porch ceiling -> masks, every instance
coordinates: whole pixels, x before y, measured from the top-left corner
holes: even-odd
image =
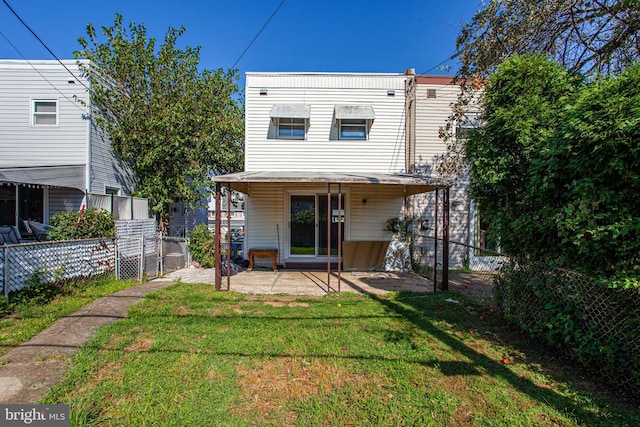
[[[401,187],[405,195],[410,195],[434,191],[438,188],[443,188],[443,186],[434,184],[426,177],[404,174],[384,174],[355,172],[351,173],[303,171],[254,171],[252,172],[242,172],[216,176],[211,179],[215,182],[222,184],[230,184],[232,189],[247,194],[249,190],[249,184],[257,183],[290,184],[310,183],[325,184],[356,184],[379,185]]]

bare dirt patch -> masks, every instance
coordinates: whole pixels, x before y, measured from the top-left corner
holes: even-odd
[[[153,344],[154,340],[146,336],[141,336],[135,341],[131,344],[125,347],[125,351],[130,352],[139,352],[148,351],[151,345]]]
[[[240,404],[236,409],[237,413],[269,414],[282,411],[291,401],[308,399],[310,396],[327,395],[334,390],[343,388],[349,384],[357,384],[361,386],[382,381],[375,378],[352,373],[345,369],[320,360],[308,362],[285,358],[280,358],[266,361],[258,366],[251,368],[242,365],[238,366],[239,382],[243,390],[244,403]],[[294,425],[298,414],[294,411],[284,411],[282,425]]]

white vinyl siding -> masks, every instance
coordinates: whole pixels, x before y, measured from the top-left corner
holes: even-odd
[[[287,262],[289,232],[288,203],[287,199],[292,194],[317,194],[321,197],[326,197],[328,186],[313,184],[288,185],[280,184],[251,184],[246,202],[245,217],[246,221],[245,248],[271,247],[279,249],[281,262]],[[401,187],[381,186],[373,185],[342,185],[342,192],[345,196],[345,232],[344,241],[391,240],[392,235],[385,230],[387,220],[401,215],[403,204]],[[256,259],[258,265],[268,265],[270,261]],[[332,195],[337,195],[338,187],[334,184],[332,188]]]
[[[350,241],[390,241],[393,235],[385,230],[387,219],[400,217],[402,212],[403,204],[403,197],[398,193],[399,189],[372,185],[361,185],[353,187],[351,194],[351,215],[350,222],[351,226]]]
[[[87,109],[74,100],[74,96],[81,100],[87,100],[86,90],[58,61],[30,61],[31,65],[25,61],[0,60],[0,147],[2,151],[0,158],[0,167],[66,166],[86,164],[87,150],[86,122],[82,118]],[[56,101],[56,125],[34,125],[34,101]],[[78,77],[80,73],[74,61],[64,61],[65,65]]]
[[[77,101],[87,102],[87,81],[82,77],[75,61],[70,60],[62,61],[66,68],[57,61],[40,60],[36,61],[0,60],[0,158],[0,168],[26,168],[62,166],[75,172],[84,169],[81,188],[96,193],[103,193],[105,186],[123,189],[120,194],[129,195],[133,189],[134,178],[130,168],[123,164],[112,151],[110,142],[88,117],[87,108]],[[50,185],[61,185],[52,177]]]
[[[90,134],[91,152],[90,150],[91,164],[91,176],[89,187],[90,192],[102,194],[106,188],[116,188],[120,190],[119,195],[127,196],[132,193],[135,182],[135,178],[130,168],[112,152],[110,141],[106,137],[101,129],[92,121],[87,122]]]
[[[404,171],[404,107],[404,97],[388,96],[388,90],[404,91],[405,76],[396,74],[308,74],[247,73],[246,96],[246,118],[245,171],[293,171],[308,170],[321,171],[394,173]],[[276,128],[269,116],[273,106],[280,104],[300,104],[309,105],[311,111],[304,145],[296,141],[275,138]],[[334,113],[336,105],[370,106],[375,112],[375,119],[370,121],[368,140],[340,139],[338,125]],[[262,89],[267,89],[267,95],[259,95]]]

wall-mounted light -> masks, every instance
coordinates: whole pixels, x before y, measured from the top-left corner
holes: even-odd
[[[387,93],[388,96],[395,96],[395,90],[388,90]]]
[[[259,92],[261,96],[265,96],[269,93],[268,92],[266,88],[260,89],[260,92]]]
[[[365,205],[367,204],[367,199],[365,198],[362,199],[362,204]]]

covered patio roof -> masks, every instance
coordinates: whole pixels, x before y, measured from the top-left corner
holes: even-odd
[[[430,178],[406,174],[390,174],[355,172],[329,172],[307,171],[251,171],[215,176],[211,179],[218,184],[230,184],[232,189],[247,194],[249,190],[249,184],[262,183],[287,183],[294,184],[306,183],[329,184],[362,184],[396,186],[403,186],[405,195],[410,195],[434,191],[438,188],[442,188],[445,186],[432,183]]]

